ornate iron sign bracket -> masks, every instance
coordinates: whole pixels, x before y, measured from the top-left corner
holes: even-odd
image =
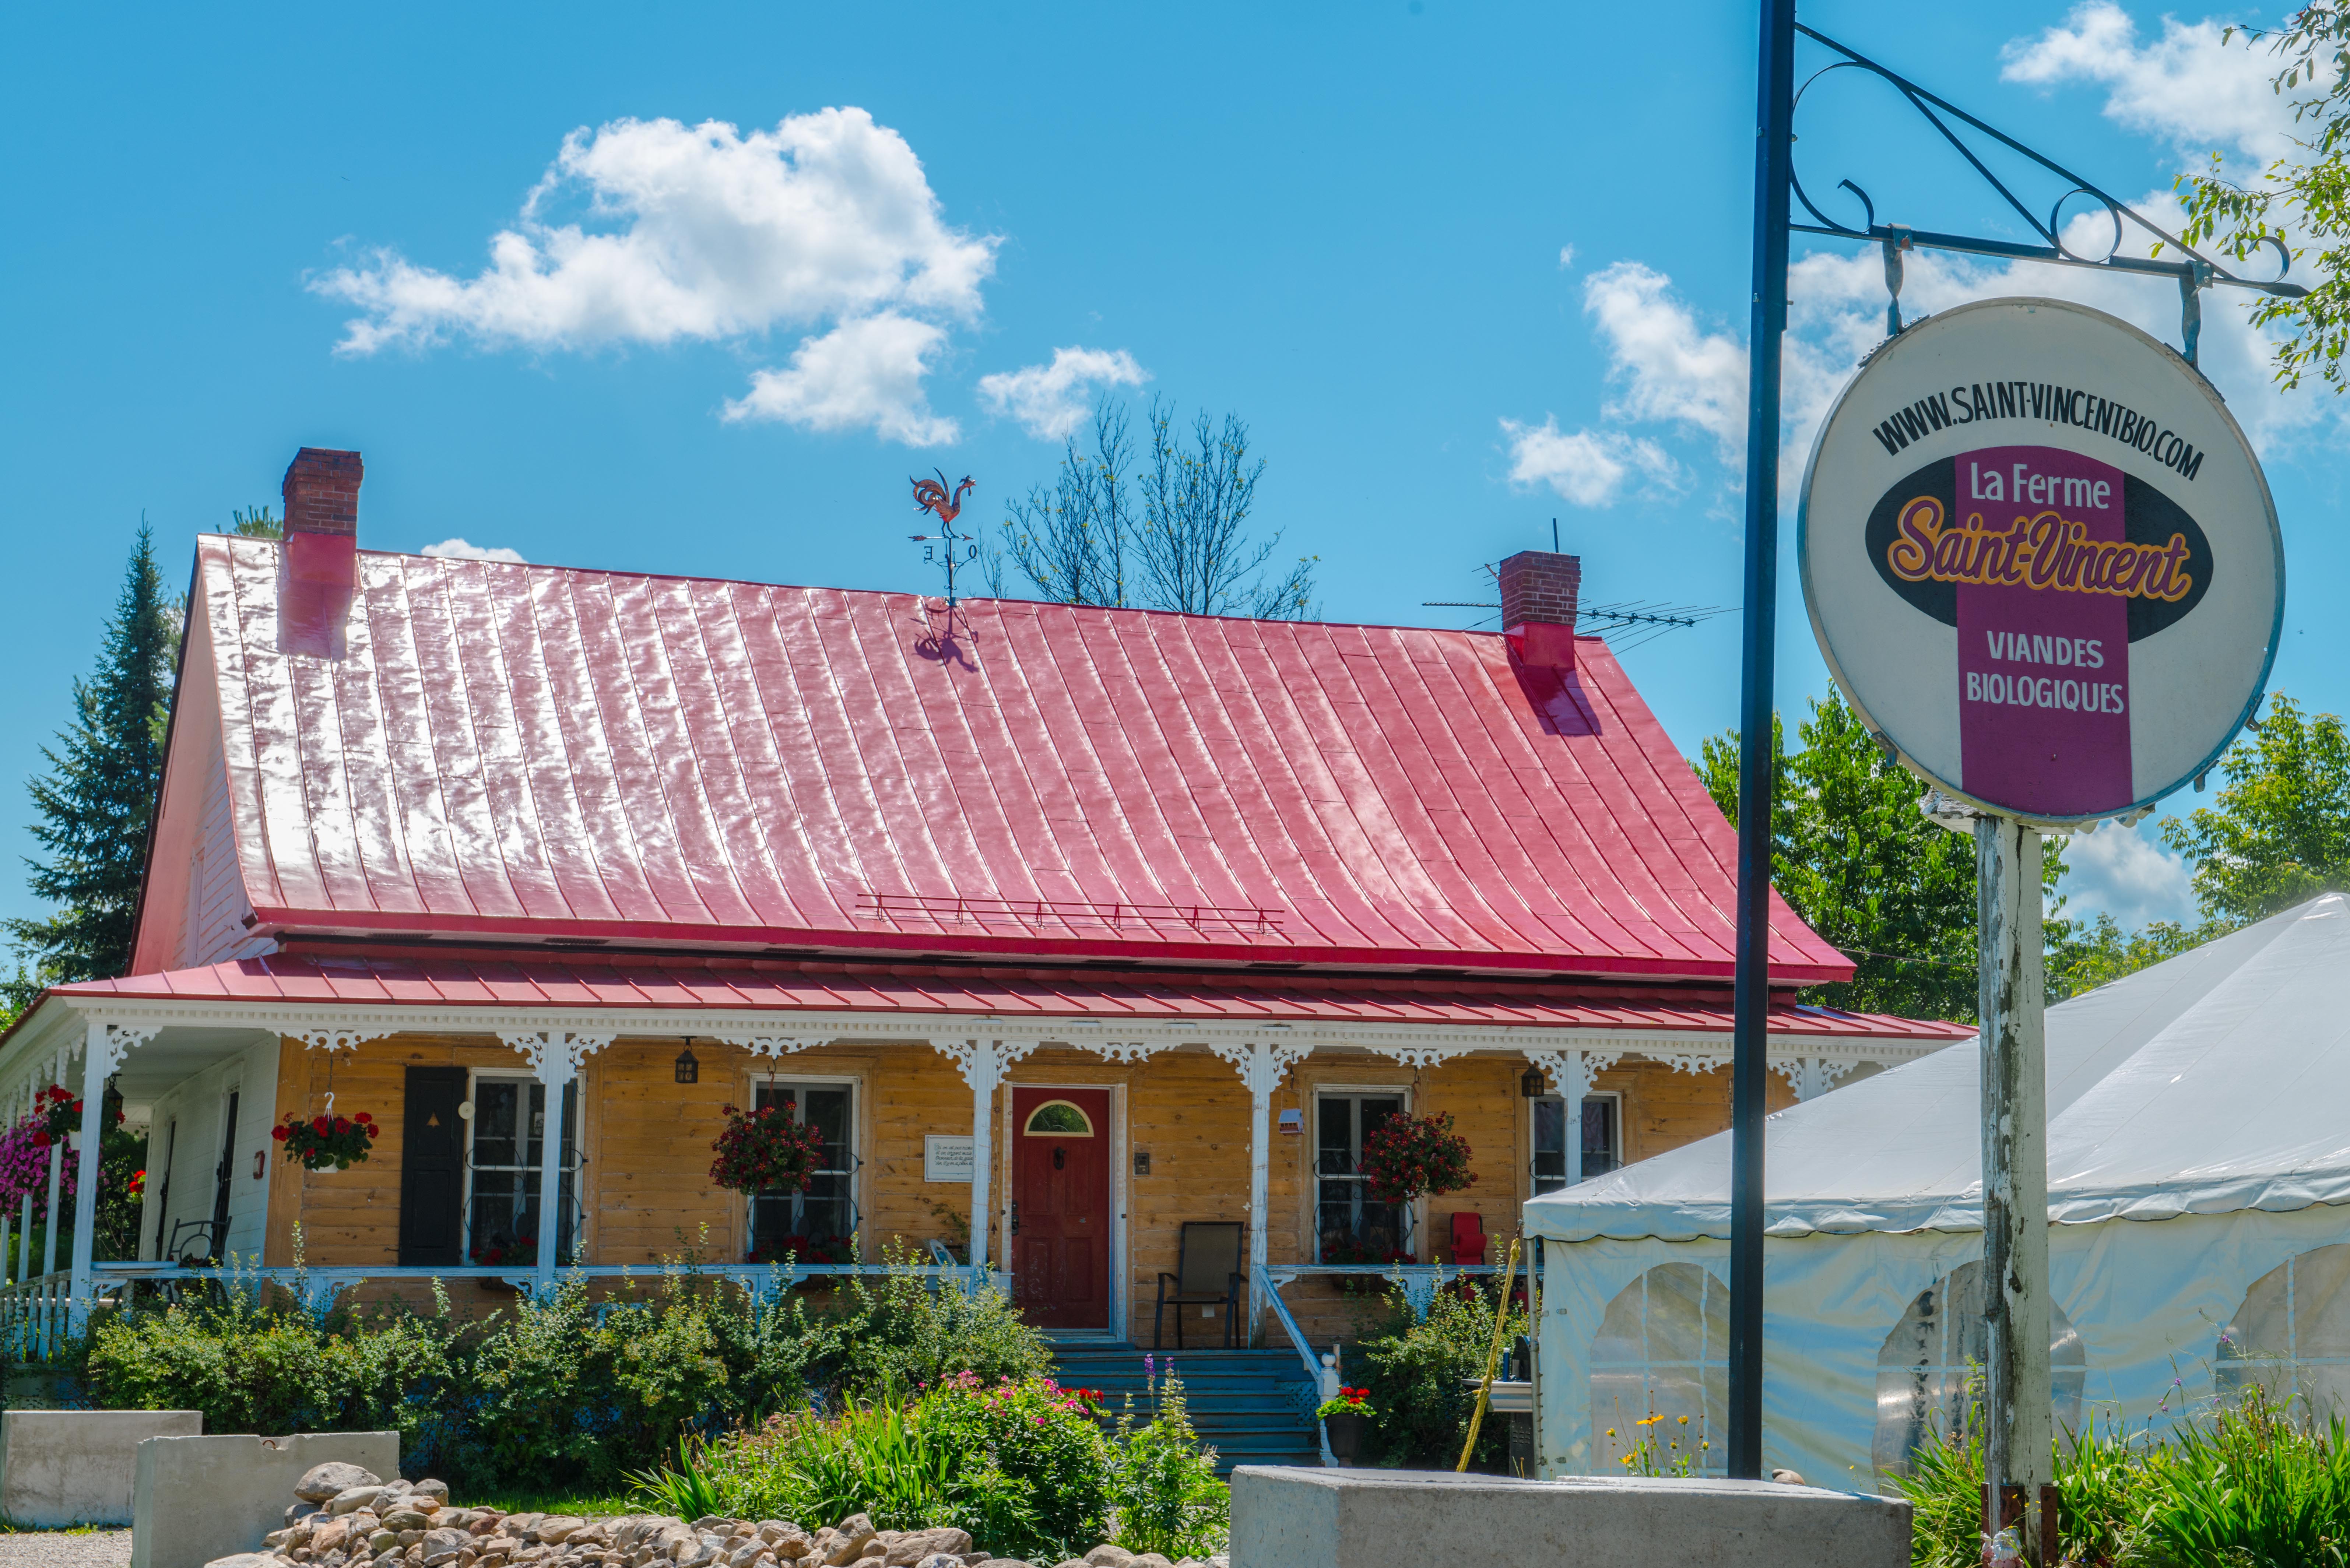
[[[2293,259],[2282,242],[2270,238],[2281,262],[2275,279],[2244,278],[2196,250],[2108,192],[1939,96],[1800,21],[1794,30],[1843,57],[1812,74],[1794,95],[1793,110],[1799,111],[1804,93],[1835,72],[1858,69],[1887,83],[1941,136],[2040,239],[2036,244],[1878,223],[1871,196],[1851,179],[1840,180],[1835,189],[1849,191],[1862,206],[1863,221],[1857,227],[1827,215],[1806,192],[1789,155],[1789,189],[1814,223],[1789,222],[1790,232],[1877,243],[1882,247],[1889,302],[1887,311],[1888,337],[1902,330],[1899,297],[1903,276],[1902,252],[1914,247],[2174,278],[2181,296],[2183,355],[2191,365],[2197,362],[2201,318],[2199,291],[2215,286],[2242,288],[2284,297],[2303,297],[2306,288],[2282,281]],[[1976,131],[2067,183],[2043,220],[1996,175],[1955,125]],[[2082,254],[2065,244],[2062,217],[2064,205],[2078,195],[2102,204],[2112,224],[2112,238],[2100,255]],[[2167,247],[2178,253],[2180,260],[2122,254],[2122,248],[2134,230],[2152,238],[2158,252]]]

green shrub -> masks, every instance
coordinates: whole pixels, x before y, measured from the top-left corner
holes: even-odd
[[[939,1285],[903,1268],[879,1277],[851,1276],[830,1314],[839,1341],[833,1381],[844,1390],[860,1395],[903,1394],[968,1373],[991,1385],[1008,1379],[1016,1383],[1045,1377],[1052,1370],[1051,1351],[1041,1334],[1023,1319],[1003,1293],[991,1288],[972,1293]]]
[[[2181,1420],[2158,1442],[2150,1427],[2137,1434],[2098,1426],[2055,1442],[2054,1469],[2062,1497],[2062,1546],[2068,1562],[2166,1568],[2223,1564],[2235,1568],[2341,1568],[2350,1562],[2350,1435],[2338,1413],[2320,1424],[2303,1408],[2277,1406],[2255,1385],[2241,1399],[2220,1404],[2208,1416]],[[1914,1505],[1913,1568],[1960,1568],[1980,1559],[1983,1464],[1979,1438],[1955,1444],[1937,1435],[1917,1452],[1898,1486]]]
[[[1204,1558],[1222,1549],[1229,1536],[1230,1488],[1215,1475],[1216,1450],[1202,1445],[1191,1424],[1181,1381],[1171,1375],[1155,1387],[1157,1411],[1148,1423],[1136,1428],[1130,1407],[1118,1422],[1111,1462],[1109,1490],[1117,1544],[1137,1553],[1155,1552],[1170,1559]]]
[[[987,1384],[963,1372],[921,1392],[910,1404],[889,1398],[846,1402],[836,1416],[805,1412],[773,1417],[763,1427],[730,1434],[687,1459],[732,1514],[796,1519],[812,1526],[862,1511],[879,1528],[904,1529],[942,1524],[961,1526],[995,1554],[1055,1562],[1102,1539],[1107,1509],[1111,1450],[1096,1419],[1080,1401],[1047,1380]],[[667,1495],[667,1484],[650,1480],[639,1496]]]
[[[436,1282],[434,1310],[419,1314],[398,1305],[316,1316],[231,1269],[216,1298],[165,1306],[146,1303],[100,1316],[73,1351],[73,1367],[101,1408],[198,1408],[209,1430],[276,1432],[392,1428],[401,1432],[403,1459],[469,1490],[612,1489],[632,1471],[657,1470],[683,1433],[705,1438],[806,1407],[817,1397],[908,1389],[966,1371],[991,1378],[1035,1376],[1049,1365],[1049,1351],[997,1291],[970,1295],[901,1269],[870,1282],[858,1277],[823,1311],[782,1288],[759,1293],[678,1265],[598,1302],[581,1277],[564,1279],[547,1298],[525,1298],[474,1323],[461,1322]]]
[[[1399,1291],[1391,1294],[1388,1331],[1347,1349],[1348,1380],[1368,1387],[1375,1413],[1369,1437],[1370,1451],[1383,1464],[1451,1469],[1459,1460],[1477,1400],[1471,1381],[1483,1377],[1492,1343],[1497,1285],[1476,1276],[1461,1276],[1438,1292],[1426,1319],[1414,1321]],[[1498,1470],[1507,1464],[1507,1422],[1489,1417],[1480,1430],[1472,1467]],[[1503,1343],[1527,1332],[1527,1316],[1521,1304],[1513,1303],[1503,1323]]]

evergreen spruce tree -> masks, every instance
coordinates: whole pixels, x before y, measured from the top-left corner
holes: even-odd
[[[154,557],[151,530],[141,525],[94,675],[75,682],[75,720],[43,753],[54,771],[29,784],[38,816],[32,831],[49,858],[29,860],[31,889],[57,908],[46,919],[8,920],[8,928],[26,961],[13,981],[0,981],[11,1013],[22,1009],[44,985],[116,976],[128,968],[133,919],[163,767],[161,715],[168,713],[177,640]]]

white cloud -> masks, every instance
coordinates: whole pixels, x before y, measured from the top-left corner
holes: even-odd
[[[1561,432],[1554,417],[1547,417],[1541,427],[1527,426],[1506,419],[1500,421],[1510,446],[1513,462],[1510,480],[1519,485],[1546,484],[1569,504],[1588,507],[1613,505],[1638,474],[1661,485],[1669,486],[1679,477],[1679,466],[1656,442],[1607,429]]]
[[[1692,311],[1670,293],[1670,277],[1638,262],[1624,260],[1595,273],[1585,284],[1585,308],[1608,349],[1611,378],[1623,390],[1604,410],[1612,420],[1672,422],[1713,438],[1728,462],[1744,448],[1747,351],[1737,337],[1702,327]]]
[[[826,335],[803,340],[785,369],[755,371],[749,394],[724,406],[727,421],[780,421],[825,432],[868,426],[884,438],[920,447],[953,441],[961,433],[954,419],[932,414],[923,393],[922,378],[946,337],[942,328],[894,312],[846,321]]]
[[[2231,151],[2232,172],[2248,178],[2292,144],[2292,103],[2269,88],[2274,63],[2263,53],[2221,43],[2220,23],[2164,20],[2160,38],[2141,41],[2133,19],[2109,0],[2089,0],[2061,26],[2003,50],[2005,79],[2049,88],[2085,83],[2106,89],[2105,113],[2119,124],[2169,143],[2186,168],[2200,169],[2212,148]],[[1538,447],[1563,479],[1542,474],[1573,500],[1568,486],[1612,498],[1626,481],[1610,471],[1637,427],[1711,441],[1726,492],[1742,485],[1746,410],[1746,348],[1742,331],[1709,327],[1673,291],[1669,276],[1633,259],[1595,272],[1585,283],[1585,306],[1617,389],[1589,450]],[[1875,247],[1817,250],[1791,267],[1789,330],[1783,341],[1781,472],[1783,504],[1793,503],[1816,431],[1860,359],[1884,339],[1886,293],[1881,255]],[[2107,311],[2176,347],[2182,335],[2177,293],[2157,279],[2028,262],[1991,264],[1920,249],[1906,255],[1902,311],[1908,321],[1974,299],[2024,293],[2069,299]],[[2313,389],[2281,392],[2272,380],[2272,337],[2251,325],[2249,296],[2223,287],[2204,293],[2199,363],[2264,454],[2300,435],[2333,432],[2345,416]],[[2075,254],[2099,254],[2111,241],[2110,219],[2076,202],[2064,237]],[[2175,234],[2185,222],[2176,193],[2166,186],[2137,198],[2134,208]],[[2153,237],[2134,230],[2125,253],[2149,255]],[[1516,479],[1526,461],[1513,438]]]
[[[2291,101],[2271,89],[2277,62],[2267,52],[2241,42],[2223,47],[2221,24],[2209,18],[2189,25],[2166,16],[2159,39],[2140,45],[2135,20],[2111,0],[2090,0],[2074,7],[2064,26],[2049,27],[2035,39],[2012,41],[2002,50],[2002,79],[2049,88],[2077,82],[2099,83],[2109,88],[2105,115],[2132,130],[2168,139],[2182,156],[2199,166],[2213,149],[2232,149],[2257,169],[2291,150],[2293,127]],[[2332,78],[2330,70],[2316,85],[2321,88]]]
[[[524,556],[510,547],[476,545],[461,537],[452,537],[438,543],[423,546],[420,553],[423,556],[432,557],[484,560],[520,565],[526,564]]]
[[[2150,821],[2134,828],[2109,822],[2090,833],[2071,837],[2064,849],[2068,870],[2060,889],[2067,898],[2066,916],[2077,919],[2106,911],[2126,929],[2135,929],[2156,919],[2189,923],[2196,919],[2190,873],[2184,860],[2158,842]]]
[[[804,344],[790,370],[761,372],[741,407],[756,410],[771,403],[818,412],[798,421],[825,430],[868,422],[882,434],[916,431],[919,444],[952,437],[953,423],[932,419],[921,400],[920,373],[943,333],[934,321],[970,322],[982,314],[981,286],[992,275],[998,241],[949,227],[912,148],[860,108],[837,108],[784,119],[772,130],[625,119],[572,132],[510,226],[490,239],[490,265],[469,278],[416,265],[391,249],[311,280],[313,291],[358,306],[337,351],[353,356],[463,337],[490,347],[579,350],[604,345],[750,339],[779,327],[833,328]],[[868,393],[866,418],[841,421],[838,392],[792,394],[806,384],[810,357],[837,382],[861,380]],[[869,396],[897,372],[851,374],[849,346],[868,356],[893,341],[889,366],[917,365],[912,380],[885,402]],[[555,209],[585,201],[584,221],[556,221]]]
[[[1094,388],[1140,385],[1150,378],[1128,351],[1073,348],[1055,348],[1051,363],[983,376],[977,387],[997,414],[1010,414],[1036,439],[1059,441],[1073,432],[1085,418]]]
[[[1575,259],[1576,250],[1575,244],[1569,244],[1560,249],[1557,264],[1559,270],[1564,271],[1570,267]]]

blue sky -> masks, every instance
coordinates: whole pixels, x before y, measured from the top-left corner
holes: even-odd
[[[177,584],[196,533],[266,502],[299,444],[363,451],[362,542],[409,550],[457,539],[546,562],[871,587],[926,588],[905,481],[936,467],[979,481],[967,514],[988,520],[1054,468],[1056,417],[1104,385],[1244,416],[1268,464],[1258,513],[1289,554],[1313,554],[1327,618],[1465,624],[1421,600],[1483,597],[1480,565],[1561,535],[1586,560],[1587,597],[1735,606],[1754,28],[1749,7],[1699,0],[1654,34],[1620,8],[1397,0],[1354,5],[750,7],[16,8],[0,50],[10,242],[0,249],[0,457],[14,600],[0,625],[0,782],[32,773],[85,668],[142,514]],[[1804,16],[2129,196],[2158,201],[2178,167],[2210,149],[2258,159],[2286,125],[2252,58],[2221,49],[2202,12],[2094,6],[1891,7],[1822,0]],[[2205,364],[2262,448],[2283,518],[2293,586],[2273,688],[2338,712],[2350,624],[2303,612],[2345,565],[2331,518],[2349,468],[2332,398],[2274,393],[2233,303],[2212,307]],[[1833,81],[1815,98],[1798,153],[1814,189],[1855,177],[1894,222],[2018,231],[1882,100]],[[1788,464],[1883,314],[1877,260],[1829,245],[1797,268]],[[1735,615],[1629,652],[1631,673],[1684,750],[1731,722],[1738,681]],[[2178,337],[2168,285],[1915,263],[1912,303],[2061,289]],[[2185,913],[2182,877],[2139,834],[2075,842],[2074,904],[2138,919]],[[1789,572],[1781,612],[1783,708],[1826,690]],[[28,853],[23,798],[1,791],[0,852]],[[0,871],[0,914],[34,910],[17,876]]]

